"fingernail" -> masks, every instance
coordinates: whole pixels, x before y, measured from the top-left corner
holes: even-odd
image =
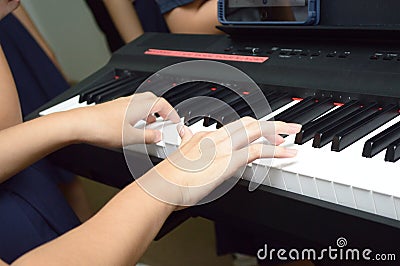
[[[297,133],[298,132],[299,132],[302,127],[302,125],[300,124],[290,123],[288,124],[290,128],[290,129]]]
[[[154,131],[156,132],[155,135],[154,143],[160,142],[162,139],[162,133],[159,131]]]
[[[184,126],[184,125],[179,124],[177,127],[179,135],[181,136],[179,137],[183,137],[185,133]]]
[[[298,151],[299,150],[293,149],[286,149],[286,153],[290,156],[294,156],[293,157],[297,155]]]

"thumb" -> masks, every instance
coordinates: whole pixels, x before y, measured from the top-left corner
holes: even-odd
[[[161,131],[152,129],[145,129],[144,134],[144,140],[146,144],[156,143],[161,141],[162,139],[162,135]]]
[[[185,144],[186,142],[192,138],[193,134],[192,132],[187,126],[179,124],[177,127],[178,133],[181,138],[181,145]]]
[[[151,129],[140,129],[129,126],[124,127],[123,136],[123,145],[139,144],[143,144],[145,143],[147,144],[156,143],[162,140],[162,134],[159,130]]]

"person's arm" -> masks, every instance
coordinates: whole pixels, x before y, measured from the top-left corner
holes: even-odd
[[[172,33],[184,33],[207,34],[221,34],[222,32],[215,27],[220,24],[217,15],[217,0],[196,0],[191,3],[186,5],[175,8],[164,15],[164,17],[169,28]]]
[[[180,118],[174,109],[165,100],[150,93],[143,93],[128,97],[121,98],[99,105],[77,109],[66,112],[62,112],[56,113],[35,119],[0,131],[0,145],[1,149],[0,156],[0,183],[24,168],[54,151],[70,144],[83,142],[100,146],[115,147],[122,147],[122,134],[124,128],[130,137],[123,140],[128,143],[152,143],[160,141],[161,137],[160,132],[155,130],[148,130],[144,131],[132,127],[135,123],[153,113],[158,113],[163,117],[176,123],[180,122]],[[135,113],[125,117],[125,113],[128,105],[133,99],[136,104]]]
[[[17,8],[20,4],[20,0],[0,0],[0,19],[1,19]]]
[[[96,215],[80,226],[52,241],[30,252],[23,256],[11,265],[111,265],[135,265],[156,235],[162,225],[175,207],[161,202],[146,193],[134,182],[119,193]]]
[[[32,36],[42,49],[57,68],[66,79],[67,79],[67,77],[63,71],[61,66],[55,55],[54,51],[52,50],[50,46],[45,39],[36,26],[27,12],[21,4],[20,6],[13,11],[13,15],[16,17]]]
[[[22,122],[22,117],[19,100],[15,84],[7,62],[2,50],[0,46],[0,130],[16,125]]]
[[[181,206],[190,206],[195,204],[229,177],[242,166],[258,158],[265,157],[294,157],[297,152],[277,146],[260,144],[248,144],[262,136],[269,138],[276,137],[275,144],[281,143],[283,139],[276,134],[293,134],[299,132],[299,125],[276,122],[259,122],[251,118],[246,117],[214,132],[203,132],[192,135],[189,129],[185,127],[179,131],[183,143],[178,151],[155,167],[119,193],[97,214],[87,222],[56,239],[26,254],[16,261],[13,265],[134,265],[153,239],[169,215]],[[207,160],[207,153],[213,154],[212,161]]]
[[[131,0],[103,0],[106,7],[119,33],[125,42],[128,43],[143,34],[143,29],[140,21]]]

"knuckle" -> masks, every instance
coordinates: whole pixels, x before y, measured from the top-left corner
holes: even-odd
[[[161,97],[157,97],[157,102],[158,102],[162,104],[168,104],[167,100],[165,98]]]
[[[252,123],[253,121],[257,121],[255,119],[249,116],[244,116],[246,117],[241,118],[241,121],[247,123]]]
[[[260,156],[260,152],[261,148],[260,149],[260,144],[254,144],[249,146],[249,155],[253,158],[258,157]]]
[[[212,133],[208,132],[202,131],[203,132],[198,132],[193,135],[196,136],[200,138],[204,138]]]
[[[153,92],[148,91],[143,93],[145,94],[144,95],[147,97],[151,98],[155,98],[156,96]]]
[[[275,130],[279,130],[283,129],[286,125],[286,123],[282,121],[276,121],[274,122]]]

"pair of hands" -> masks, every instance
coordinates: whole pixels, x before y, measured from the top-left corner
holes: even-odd
[[[0,0],[0,19],[4,18],[6,16],[13,11],[19,6],[20,2],[20,0]]]
[[[193,134],[188,127],[179,124],[180,118],[174,109],[165,99],[157,97],[151,93],[141,93],[84,109],[77,111],[82,119],[76,121],[84,124],[78,127],[84,130],[81,133],[82,141],[98,145],[115,147],[138,143],[156,143],[162,139],[161,133],[157,130],[133,128],[135,124],[141,120],[151,123],[155,121],[154,113],[158,113],[164,120],[169,120],[176,123],[182,143],[177,151],[136,181],[150,194],[160,200],[176,206],[189,206],[195,204],[241,168],[259,158],[286,157],[294,157],[297,151],[279,146],[285,141],[279,134],[297,134],[301,127],[300,125],[275,121],[259,121],[249,117],[242,118],[213,132],[201,132]],[[264,136],[271,144],[259,143],[251,143]],[[125,137],[123,142],[121,136]]]

